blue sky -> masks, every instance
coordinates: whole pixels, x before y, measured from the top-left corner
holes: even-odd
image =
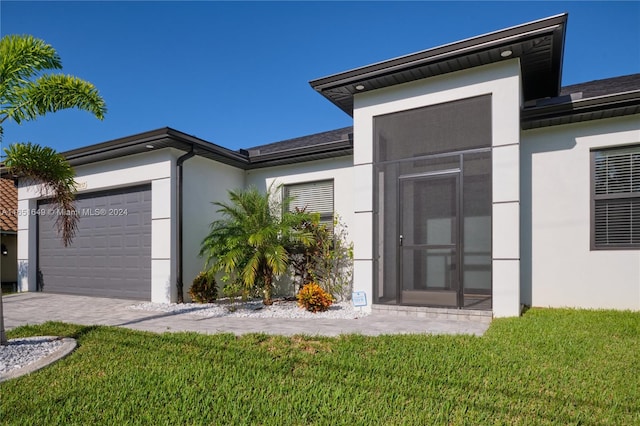
[[[320,77],[568,11],[569,15],[563,73],[563,85],[640,72],[640,2],[125,2],[18,2],[4,0],[0,2],[0,33],[32,34],[55,46],[62,59],[65,72],[95,83],[110,109],[102,123],[83,111],[63,111],[20,126],[5,122],[4,143],[31,141],[63,151],[167,126],[232,149],[245,148],[351,125],[351,118],[314,91],[307,82]]]

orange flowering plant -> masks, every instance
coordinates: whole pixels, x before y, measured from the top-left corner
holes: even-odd
[[[333,297],[316,283],[310,283],[303,286],[303,287],[298,293],[296,297],[298,301],[298,305],[305,308],[306,310],[314,313],[328,310],[333,302]]]

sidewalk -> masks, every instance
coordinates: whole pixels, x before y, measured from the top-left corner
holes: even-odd
[[[208,334],[221,333],[232,333],[238,335],[249,333],[261,333],[283,335],[294,335],[298,334],[332,336],[343,334],[381,335],[386,334],[467,334],[482,335],[490,324],[466,320],[431,319],[389,315],[376,313],[357,319],[294,319],[272,318],[261,319],[251,318],[205,318],[185,313],[162,313],[128,309],[132,306],[141,302],[137,301],[41,293],[21,293],[3,296],[4,318],[6,330],[23,325],[38,324],[48,321],[58,321],[86,325],[102,325],[117,326],[160,333],[169,332],[191,331]]]

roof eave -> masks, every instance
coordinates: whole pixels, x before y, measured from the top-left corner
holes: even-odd
[[[548,67],[549,75],[545,77],[546,82],[537,81],[529,86],[536,89],[535,95],[525,84],[525,98],[558,96],[560,88],[566,25],[568,15],[565,13],[457,42],[336,74],[310,81],[312,87],[349,115],[353,115],[353,97],[357,92],[352,89],[355,85],[390,76],[406,71],[423,67],[432,66],[466,56],[477,55],[483,52],[514,46],[539,37],[552,37],[551,54]],[[512,59],[519,56],[523,58],[527,54],[524,50],[521,54],[504,58],[499,57],[491,62]],[[523,81],[527,72],[525,61],[521,60],[523,71]],[[434,73],[430,69],[430,76],[445,74],[449,71]],[[389,82],[385,87],[400,83]],[[425,77],[414,77],[414,81]],[[478,65],[468,65],[468,69]]]
[[[619,93],[570,101],[557,104],[535,107],[523,108],[521,116],[521,125],[523,130],[528,130],[543,127],[607,118],[636,114],[640,113],[640,90],[636,90]]]
[[[238,152],[227,149],[173,129],[166,127],[150,131],[69,151],[62,153],[72,166],[78,166],[166,148],[173,148],[187,152],[193,147],[195,154],[219,162],[245,170],[324,159],[335,158],[353,154],[353,140],[348,137],[336,141],[261,154],[245,150]]]
[[[192,147],[197,155],[216,160],[226,164],[242,168],[246,167],[248,163],[246,156],[173,129],[166,127],[150,131],[65,152],[61,153],[73,167],[116,158],[126,155],[131,155],[169,147],[188,152]]]

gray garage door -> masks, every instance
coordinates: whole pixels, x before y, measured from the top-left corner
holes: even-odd
[[[50,203],[40,202],[39,209],[38,230],[38,255],[39,281],[42,291],[56,293],[145,300],[151,299],[151,185],[145,185],[78,196],[76,204],[80,217],[77,233],[71,246],[63,247],[55,226],[56,215]]]

